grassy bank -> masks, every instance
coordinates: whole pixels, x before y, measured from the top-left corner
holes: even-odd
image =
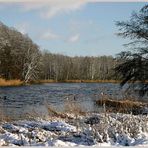
[[[7,80],[0,78],[0,86],[18,86],[23,85],[23,81],[17,80]]]
[[[119,83],[122,81],[120,80],[57,80],[50,79],[46,80],[38,80],[29,82],[28,84],[35,84],[50,83]],[[2,78],[0,78],[0,86],[17,86],[24,85],[26,84],[22,81],[18,80],[6,80]],[[148,81],[145,82],[148,83]]]
[[[27,83],[28,85],[32,84],[36,84],[51,83],[119,83],[122,81],[120,80],[56,80],[51,79],[47,80],[40,80],[32,81]],[[0,78],[0,86],[15,86],[26,85],[23,81],[19,80],[6,80],[2,78]],[[145,82],[148,83],[148,81]]]
[[[39,80],[30,82],[27,84],[35,84],[50,83],[120,83],[120,81],[116,80],[62,80],[58,81],[49,79],[50,80]],[[0,78],[0,86],[16,86],[25,85],[23,81],[17,80],[6,80],[2,78]]]
[[[60,82],[69,83],[119,83],[122,81],[116,80],[62,80],[56,81],[58,80],[54,80],[48,79],[50,80],[40,80],[36,82],[33,83],[62,83]]]
[[[121,83],[121,80],[77,80],[79,79],[75,80],[57,80],[50,79],[46,80],[38,80],[30,83],[30,84],[34,84],[47,83]],[[144,82],[147,83],[148,83],[148,79],[147,81]],[[133,83],[129,81],[128,83]],[[136,81],[137,83],[141,81]]]

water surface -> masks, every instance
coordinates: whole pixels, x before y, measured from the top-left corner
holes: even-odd
[[[27,86],[11,87],[0,87],[0,102],[1,108],[6,115],[10,115],[12,117],[22,117],[23,115],[31,110],[34,110],[39,112],[43,115],[46,111],[46,105],[48,104],[53,107],[57,110],[61,112],[65,111],[65,105],[68,101],[71,102],[76,102],[82,109],[82,110],[90,112],[95,112],[99,111],[98,106],[95,105],[95,101],[100,98],[102,97],[102,92],[107,95],[114,98],[121,98],[122,96],[122,92],[125,90],[120,88],[119,84],[111,83],[49,83],[47,84],[31,85]],[[6,99],[2,99],[5,97],[6,95]]]

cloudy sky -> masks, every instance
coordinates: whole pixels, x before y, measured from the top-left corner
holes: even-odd
[[[10,27],[14,27],[21,32],[30,36],[34,42],[38,44],[42,50],[46,49],[53,53],[59,53],[68,55],[72,56],[79,55],[87,56],[86,55],[94,56],[101,55],[114,55],[118,53],[125,48],[121,45],[128,41],[115,36],[118,31],[115,25],[115,21],[128,20],[132,12],[133,11],[137,11],[147,3],[108,3],[102,3],[91,0],[51,0],[47,3],[39,2],[25,2],[17,3],[19,2],[7,3],[0,2],[0,20],[5,24]]]

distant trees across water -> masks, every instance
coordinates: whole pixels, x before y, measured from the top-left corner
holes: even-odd
[[[116,60],[111,56],[91,57],[71,57],[58,54],[52,54],[47,52],[43,52],[42,55],[42,62],[40,77],[42,79],[53,79],[58,81],[61,80],[108,80],[113,79],[113,72],[114,74],[113,68],[114,68],[116,64]]]
[[[53,54],[48,51],[41,51],[39,47],[26,35],[22,34],[15,29],[8,27],[2,23],[0,23],[0,77],[9,80],[15,79],[19,79],[27,83],[27,82],[35,80],[40,80],[38,79],[46,80],[50,79],[58,81],[67,80],[106,80],[115,79],[113,76],[115,67],[117,63],[115,58],[111,56],[85,57],[71,57],[59,54]]]

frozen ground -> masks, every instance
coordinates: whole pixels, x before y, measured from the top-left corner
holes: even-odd
[[[112,146],[148,146],[148,116],[137,116],[121,114],[93,114],[85,116],[68,116],[64,119],[59,118],[47,120],[38,119],[30,121],[26,120],[21,121],[5,122],[1,122],[0,127],[0,146]]]

